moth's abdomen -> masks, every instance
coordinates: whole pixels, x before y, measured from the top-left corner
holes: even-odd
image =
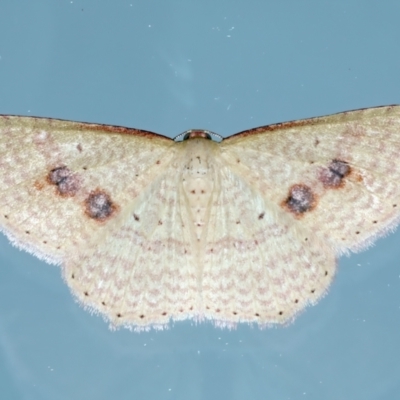
[[[193,225],[195,234],[197,239],[201,240],[203,233],[208,221],[210,202],[212,194],[214,190],[214,170],[212,154],[213,142],[202,139],[194,139],[188,141],[183,174],[182,175],[182,183],[186,204],[190,208],[191,218]]]

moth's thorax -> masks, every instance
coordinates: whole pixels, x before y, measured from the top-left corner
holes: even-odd
[[[182,178],[182,184],[186,200],[190,210],[191,215],[191,219],[194,225],[194,231],[197,239],[200,240],[204,234],[204,230],[208,220],[210,200],[214,189],[214,167],[213,163],[216,144],[210,140],[202,138],[191,138],[185,143],[186,147],[184,167]]]

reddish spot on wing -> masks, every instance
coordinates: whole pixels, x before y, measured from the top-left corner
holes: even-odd
[[[345,161],[337,159],[333,159],[327,167],[323,168],[319,171],[319,175],[318,177],[320,181],[321,181],[325,188],[331,189],[335,189],[343,187],[345,183],[346,177],[351,174],[352,170],[349,164]]]
[[[99,222],[104,222],[112,218],[117,211],[119,210],[119,206],[114,202],[109,194],[103,190],[98,188],[90,193],[88,197],[86,198],[84,203],[85,209],[85,214],[90,218]]]
[[[64,197],[74,196],[80,187],[80,180],[77,174],[73,173],[67,166],[61,166],[56,168],[51,169],[47,176],[47,182],[53,185],[57,188],[57,194],[58,194]],[[35,186],[39,189],[38,185]]]
[[[281,207],[296,217],[294,218],[299,218],[308,212],[312,211],[316,207],[317,203],[317,198],[310,187],[304,184],[300,183],[301,184],[295,184],[290,187],[288,194],[285,200],[281,203]]]

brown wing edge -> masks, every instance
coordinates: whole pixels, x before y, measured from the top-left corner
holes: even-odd
[[[307,125],[316,125],[326,123],[326,118],[334,116],[343,116],[343,121],[349,121],[353,118],[355,114],[360,113],[381,110],[382,112],[386,112],[390,111],[394,108],[398,108],[400,112],[400,105],[387,105],[374,107],[370,107],[351,110],[326,115],[322,116],[279,123],[263,126],[258,127],[236,133],[228,137],[223,140],[225,142],[231,139],[235,138],[235,139],[244,137],[255,134],[278,131],[278,130],[299,127]]]
[[[52,122],[63,124],[62,123],[66,124],[65,128],[70,128],[98,132],[121,134],[135,135],[149,138],[150,139],[154,138],[165,139],[169,141],[173,141],[173,139],[163,135],[148,131],[139,129],[123,127],[124,126],[101,124],[67,120],[63,119],[33,116],[13,115],[0,114],[0,118],[8,119],[21,118],[28,120],[35,120],[39,122],[47,121],[51,125]]]

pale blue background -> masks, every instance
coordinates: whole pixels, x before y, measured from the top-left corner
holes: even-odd
[[[43,116],[129,126],[174,136],[189,128],[205,128],[226,135],[261,125],[371,106],[400,103],[400,1],[277,1],[155,0],[151,1],[113,0],[0,0],[0,113]],[[398,232],[380,241],[369,251],[340,260],[337,277],[329,293],[316,307],[310,308],[288,327],[261,331],[244,325],[233,331],[215,329],[210,323],[195,326],[189,322],[177,323],[167,331],[136,334],[126,330],[111,333],[101,318],[92,316],[74,303],[57,267],[50,266],[11,246],[4,237],[0,236],[0,398],[32,400],[143,399],[238,399],[311,400],[400,399],[400,236]]]

